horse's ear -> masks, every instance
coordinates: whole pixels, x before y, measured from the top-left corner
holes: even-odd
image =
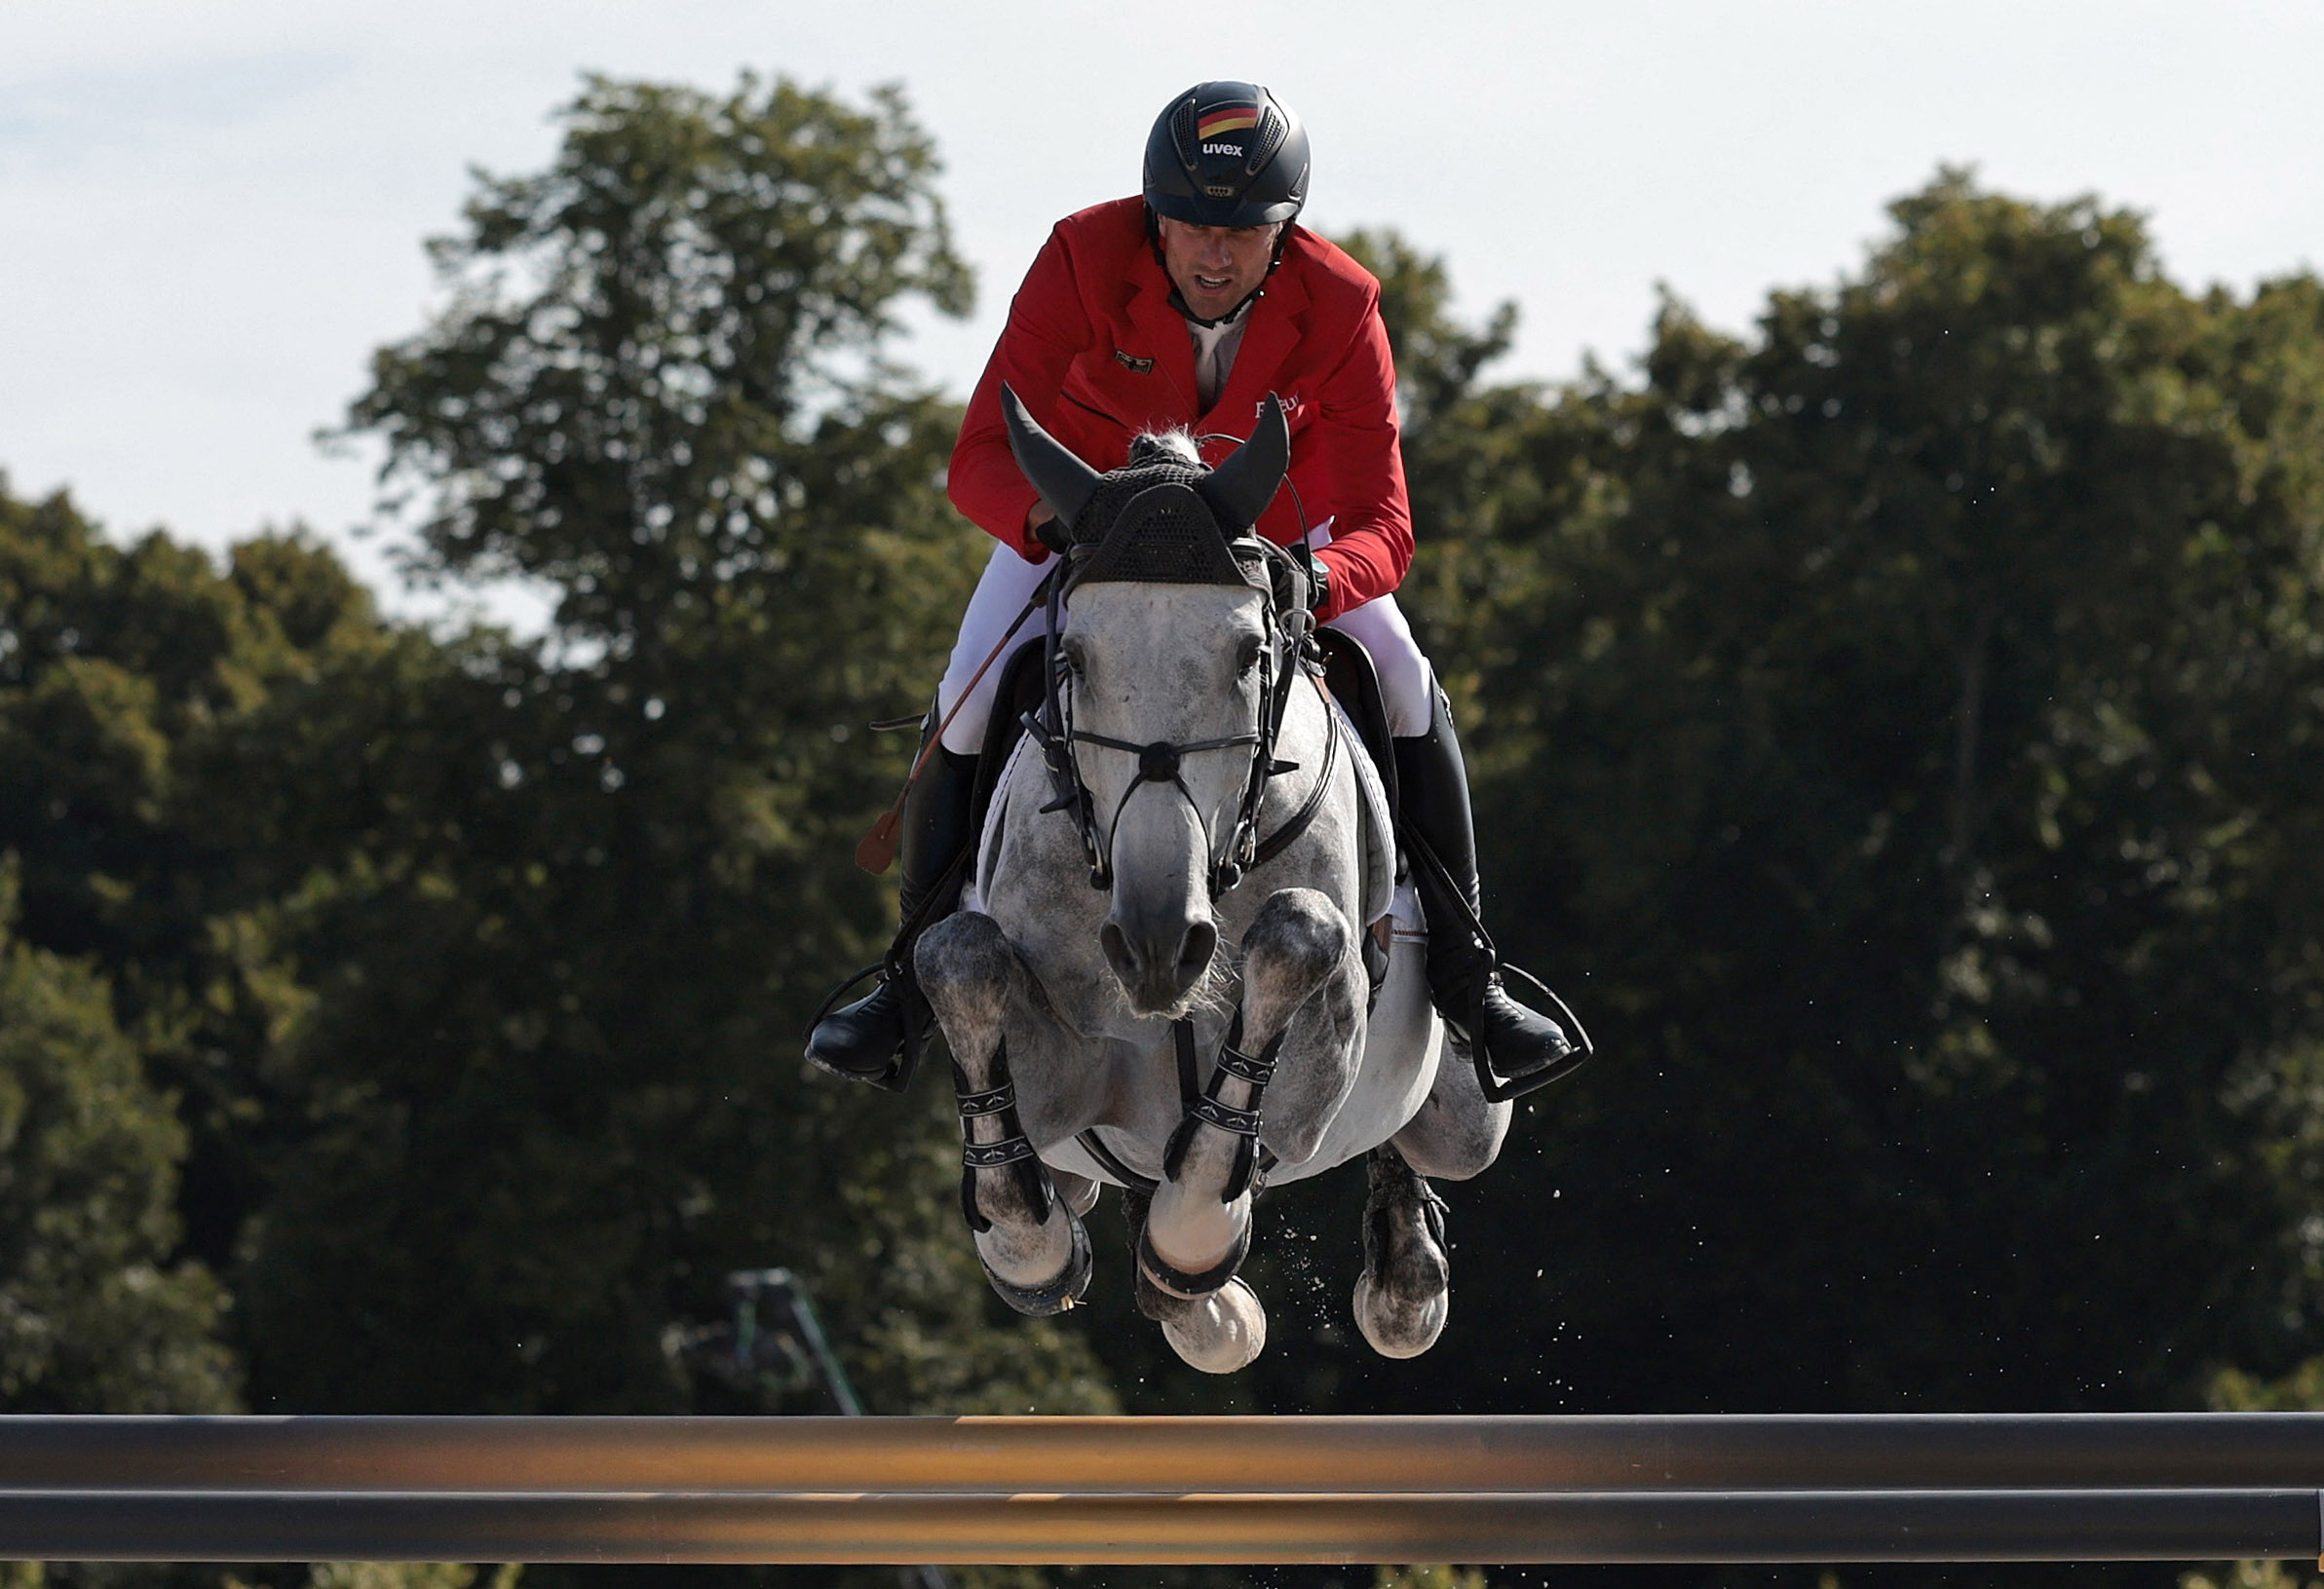
[[[999,395],[1011,451],[1027,480],[1052,510],[1065,529],[1071,529],[1100,483],[1101,475],[1051,436],[1037,423],[1007,382],[1003,384]]]
[[[1224,528],[1237,532],[1253,526],[1276,494],[1287,471],[1289,450],[1287,424],[1279,400],[1271,393],[1264,404],[1250,438],[1214,471],[1194,485]]]

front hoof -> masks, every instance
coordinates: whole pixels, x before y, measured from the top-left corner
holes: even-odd
[[[1070,1208],[1060,1203],[1055,1212],[1068,1221],[1071,1244],[1065,1267],[1054,1280],[1038,1286],[1020,1286],[1004,1278],[985,1264],[987,1278],[997,1295],[1014,1310],[1027,1316],[1043,1317],[1053,1316],[1075,1306],[1086,1293],[1093,1270],[1092,1249],[1085,1226]]]
[[[1449,1314],[1449,1290],[1441,1290],[1415,1303],[1395,1301],[1387,1291],[1374,1285],[1369,1272],[1359,1275],[1353,1291],[1352,1307],[1361,1334],[1377,1353],[1392,1359],[1408,1359],[1425,1353],[1436,1343]]]
[[[1236,1279],[1162,1322],[1166,1341],[1186,1363],[1205,1373],[1227,1374],[1238,1371],[1256,1359],[1266,1345],[1267,1326],[1264,1308],[1248,1285]]]

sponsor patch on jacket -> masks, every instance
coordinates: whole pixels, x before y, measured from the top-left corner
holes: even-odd
[[[1254,104],[1218,106],[1201,115],[1198,125],[1198,140],[1206,141],[1229,132],[1252,129],[1258,124],[1258,109]]]
[[[1125,368],[1134,373],[1148,373],[1153,369],[1155,360],[1151,358],[1143,358],[1135,357],[1120,350],[1116,350],[1113,355],[1114,359]]]

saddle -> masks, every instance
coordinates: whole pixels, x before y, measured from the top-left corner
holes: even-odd
[[[1324,688],[1348,716],[1379,776],[1391,813],[1400,809],[1396,767],[1384,697],[1374,665],[1360,644],[1346,632],[1318,627],[1313,636],[1324,655]],[[1396,878],[1402,879],[1405,869],[1400,856],[1396,865]]]
[[[1393,835],[1398,793],[1390,724],[1376,670],[1358,641],[1334,629],[1313,631],[1324,661],[1323,687],[1365,752],[1358,781],[1371,784],[1380,799],[1364,797],[1367,867],[1389,874],[1376,880],[1367,876],[1366,900],[1385,900],[1393,894],[1399,907],[1408,900],[1406,862]],[[971,830],[981,837],[971,852],[967,884],[971,897],[981,896],[989,881],[992,856],[1000,827],[992,820],[994,804],[1010,780],[1025,736],[1024,715],[1039,712],[1044,704],[1045,641],[1036,637],[1018,644],[1003,664],[971,800]],[[1366,923],[1362,951],[1375,996],[1389,969],[1385,910],[1377,923]]]
[[[1021,642],[1005,661],[984,738],[971,804],[971,832],[988,835],[988,817],[994,798],[1003,786],[1010,756],[1026,732],[1023,719],[1027,712],[1038,713],[1044,702],[1043,671],[1047,641],[1038,637]],[[982,869],[972,871],[972,883]]]

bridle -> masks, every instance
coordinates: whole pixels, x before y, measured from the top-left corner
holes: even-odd
[[[1045,697],[1040,713],[1026,712],[1022,720],[1041,749],[1055,796],[1042,812],[1072,814],[1088,863],[1090,887],[1103,890],[1114,886],[1113,841],[1129,801],[1147,783],[1169,785],[1185,800],[1205,836],[1207,884],[1212,901],[1234,889],[1247,873],[1282,851],[1311,826],[1329,789],[1340,748],[1336,713],[1326,712],[1326,744],[1318,775],[1301,807],[1280,828],[1263,838],[1258,831],[1270,781],[1300,769],[1276,755],[1293,686],[1303,670],[1319,675],[1322,662],[1313,641],[1314,616],[1302,603],[1279,600],[1275,577],[1261,590],[1266,623],[1259,708],[1251,729],[1206,739],[1138,743],[1096,733],[1074,722],[1072,673],[1061,647],[1063,606],[1072,572],[1063,562],[1049,586]],[[1216,844],[1216,822],[1199,804],[1183,778],[1183,761],[1190,755],[1245,747],[1250,754],[1232,831],[1223,849]],[[1078,756],[1083,745],[1137,756],[1137,769],[1102,828]],[[1287,551],[1253,538],[1261,556],[1295,569]]]
[[[1327,712],[1326,764],[1308,799],[1283,829],[1262,840],[1257,829],[1271,779],[1296,769],[1276,755],[1291,690],[1303,667],[1321,672],[1301,564],[1262,538],[1229,529],[1253,527],[1288,475],[1290,437],[1283,405],[1272,393],[1260,405],[1252,435],[1214,470],[1154,454],[1103,475],[1048,435],[1005,382],[999,396],[1011,449],[1029,483],[1070,532],[1048,586],[1043,704],[1021,719],[1042,751],[1054,790],[1045,813],[1069,813],[1077,826],[1094,889],[1114,887],[1113,842],[1129,800],[1149,782],[1175,788],[1205,833],[1205,884],[1213,901],[1309,827],[1328,791],[1339,730]],[[1063,613],[1068,594],[1080,585],[1102,582],[1181,584],[1259,588],[1266,618],[1259,710],[1248,730],[1207,739],[1139,743],[1094,733],[1074,723],[1073,687],[1062,661]],[[1214,814],[1203,812],[1184,780],[1186,756],[1239,749],[1250,755],[1232,831],[1221,849]],[[1102,829],[1079,760],[1083,747],[1135,755],[1137,770]],[[1102,496],[1103,517],[1086,525]]]

